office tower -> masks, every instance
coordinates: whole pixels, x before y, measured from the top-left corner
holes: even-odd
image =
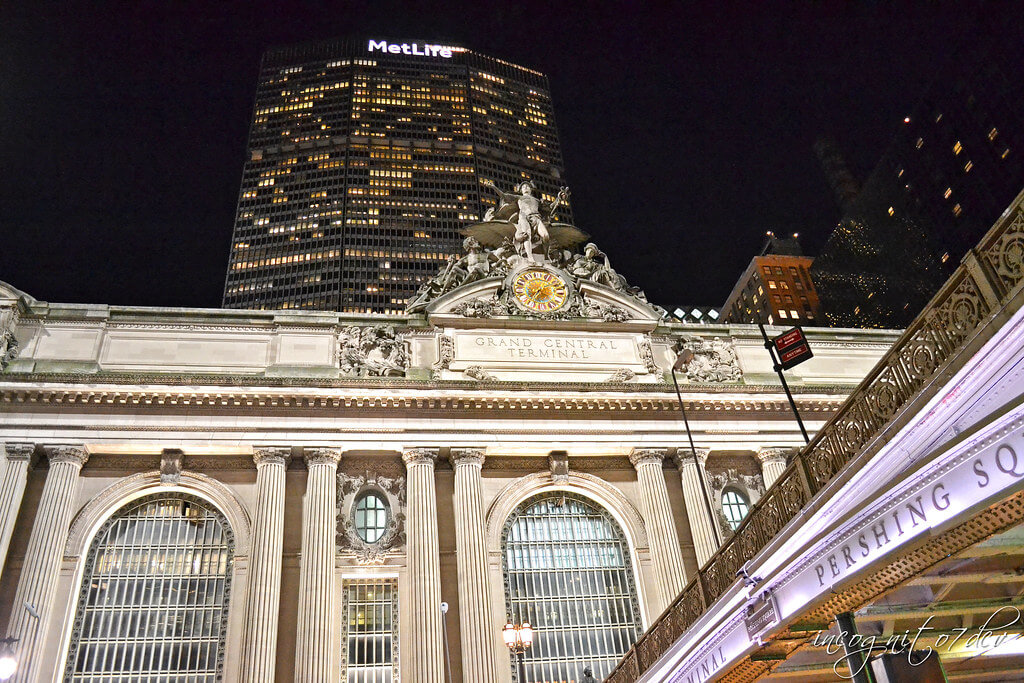
[[[226,308],[274,309],[297,308],[353,312],[396,313],[404,310],[406,300],[461,247],[460,229],[480,218],[497,196],[480,183],[486,178],[506,190],[528,177],[545,197],[552,200],[563,182],[562,161],[547,80],[540,72],[456,46],[370,39],[343,40],[269,50],[263,57],[228,266],[223,303]],[[559,215],[570,218],[571,209],[564,206]]]
[[[819,300],[809,272],[814,259],[803,255],[796,234],[788,238],[780,238],[769,232],[761,254],[753,258],[737,282],[720,311],[721,322],[811,325],[819,324]]]
[[[1024,44],[1006,35],[1020,30],[983,20],[966,45],[956,51],[917,104],[898,123],[898,132],[857,196],[845,209],[843,217],[811,269],[829,325],[898,328],[908,325],[974,245],[1024,187],[1024,83],[1019,70],[1024,61]]]

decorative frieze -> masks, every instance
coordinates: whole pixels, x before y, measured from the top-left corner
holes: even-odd
[[[689,336],[679,340],[675,349],[677,356],[685,350],[693,354],[692,360],[685,366],[685,377],[689,382],[706,383],[732,382],[742,380],[742,372],[739,366],[734,342],[728,338]]]

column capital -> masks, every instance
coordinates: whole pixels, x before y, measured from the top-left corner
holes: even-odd
[[[411,448],[403,450],[402,456],[407,468],[418,464],[427,464],[434,465],[439,455],[439,449],[435,448]]]
[[[707,460],[710,453],[710,449],[704,448],[698,448],[692,449],[688,447],[679,447],[674,457],[675,464],[681,470],[685,467],[692,467],[695,465],[693,456],[696,452],[697,459],[702,467],[706,465]]]
[[[449,455],[449,459],[453,467],[463,464],[470,465],[478,465],[482,467],[485,460],[485,448],[452,448]]]
[[[634,467],[638,468],[642,465],[654,463],[661,465],[668,454],[668,449],[642,448],[633,448],[630,454],[629,458]]]
[[[324,448],[304,448],[303,455],[305,462],[307,466],[323,464],[330,465],[337,465],[342,456],[342,450],[337,448]]]
[[[55,445],[53,446],[44,446],[43,451],[51,464],[62,463],[70,463],[82,468],[88,460],[89,455],[83,446]]]
[[[11,443],[9,442],[4,444],[4,447],[7,459],[13,461],[30,461],[35,451],[35,444],[31,443]]]
[[[280,464],[286,467],[291,459],[291,447],[268,447],[260,446],[253,448],[253,460],[257,469],[266,464]]]
[[[758,449],[755,457],[762,465],[771,462],[780,462],[785,465],[789,455],[794,450],[790,448],[774,447],[763,447]]]

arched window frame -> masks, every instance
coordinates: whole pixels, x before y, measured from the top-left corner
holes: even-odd
[[[605,504],[587,495],[574,491],[551,487],[520,500],[512,509],[506,517],[500,534],[501,560],[501,572],[506,607],[512,620],[520,619],[522,615],[512,614],[512,594],[506,552],[506,546],[508,534],[521,513],[541,501],[559,497],[579,501],[585,505],[598,510],[611,523],[610,527],[622,549],[624,564],[623,570],[627,580],[631,607],[636,619],[636,638],[643,632],[645,625],[640,592],[637,580],[637,559],[635,555],[636,550],[622,524]],[[518,669],[512,666],[512,679],[518,682]],[[626,654],[631,642],[621,654]]]
[[[70,620],[71,632],[64,654],[63,681],[72,681],[75,674],[75,654],[82,635],[86,604],[90,593],[90,587],[85,584],[91,574],[100,548],[99,543],[110,527],[123,517],[120,513],[129,508],[143,505],[150,501],[171,498],[197,503],[212,512],[221,524],[225,542],[229,550],[224,575],[224,590],[223,605],[220,619],[215,680],[220,682],[224,679],[228,648],[229,626],[232,606],[231,595],[232,585],[236,577],[235,561],[238,557],[234,525],[219,505],[205,497],[178,486],[143,489],[123,498],[115,505],[110,506],[106,514],[88,537],[77,577],[77,598],[74,619]],[[90,517],[88,504],[76,518],[69,536],[69,549],[75,545],[76,540],[81,541],[81,533],[74,533],[76,525],[80,526]],[[151,477],[153,472],[129,478],[136,479]],[[102,494],[90,503],[97,508],[97,500],[104,500]],[[248,532],[247,522],[244,529]]]
[[[159,469],[135,474],[117,480],[93,496],[75,515],[71,523],[64,552],[66,569],[73,570],[74,578],[63,598],[68,604],[75,602],[84,577],[85,555],[103,524],[126,505],[137,499],[153,493],[179,492],[199,497],[224,514],[234,535],[235,551],[231,578],[234,586],[245,585],[247,578],[247,562],[251,541],[251,521],[248,511],[231,489],[221,482],[207,475],[186,470],[181,473],[177,484],[163,483]],[[235,673],[241,638],[242,620],[238,612],[244,609],[244,601],[234,600],[229,607],[229,624],[225,655],[226,663],[224,677],[230,679]],[[75,620],[73,616],[63,620],[58,636],[56,630],[51,634],[62,643],[62,649],[53,666],[56,671],[61,671],[68,654]]]

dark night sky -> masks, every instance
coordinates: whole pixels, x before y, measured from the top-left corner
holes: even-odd
[[[810,145],[823,132],[835,136],[861,178],[874,165],[904,114],[917,100],[957,41],[969,32],[979,1],[948,3],[815,2],[599,3],[348,3],[280,2],[275,4],[183,1],[5,3],[0,10],[0,279],[47,301],[219,307],[260,55],[267,46],[353,35],[451,41],[549,73],[577,223],[608,252],[615,267],[659,304],[721,304],[768,230],[800,233],[812,254],[836,222],[839,213]],[[1019,5],[995,2],[982,6],[1013,21]]]

